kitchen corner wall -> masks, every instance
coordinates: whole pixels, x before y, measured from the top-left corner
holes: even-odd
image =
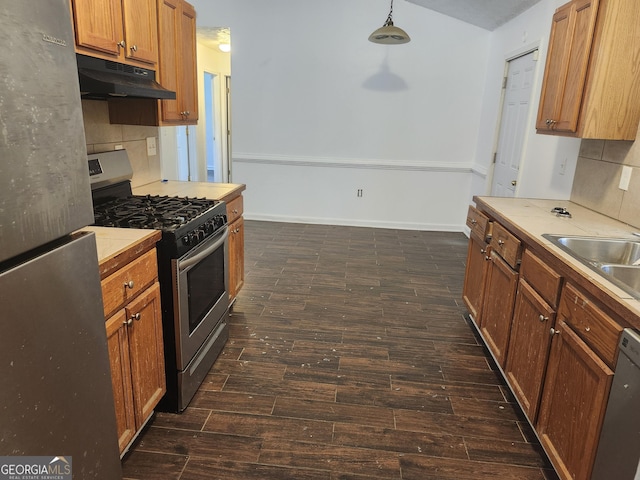
[[[640,146],[638,142],[622,141],[588,140],[584,139],[581,143],[571,195],[571,201],[636,227],[640,229]],[[620,179],[624,166],[629,166],[632,170],[630,183],[627,191],[619,189]]]
[[[118,144],[126,149],[133,168],[132,186],[134,187],[152,182],[160,179],[161,175],[159,155],[147,155],[147,137],[155,138],[157,152],[159,131],[158,127],[123,125],[113,125],[109,123],[108,105],[106,101],[92,100],[82,100],[82,104],[87,150],[88,154],[114,150]]]

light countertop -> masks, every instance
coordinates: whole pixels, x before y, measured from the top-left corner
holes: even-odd
[[[554,234],[572,236],[582,236],[626,238],[638,240],[633,234],[639,229],[593,211],[569,201],[534,199],[487,197],[474,197],[477,206],[510,230],[526,244],[538,251],[557,258],[564,265],[568,267],[566,273],[571,275],[573,281],[588,290],[594,285],[605,293],[604,298],[606,304],[636,328],[640,328],[640,302],[601,275],[595,272],[542,236],[544,234]],[[571,214],[572,218],[560,217],[550,211],[555,207],[565,207]]]
[[[105,277],[130,262],[134,258],[154,247],[156,243],[161,237],[161,232],[157,230],[91,226],[87,226],[80,230],[95,232],[96,238],[99,266],[101,279]]]
[[[246,189],[246,185],[241,184],[204,182],[170,181],[158,181],[133,188],[134,195],[161,195],[191,197],[206,198],[214,200],[221,200],[227,202],[241,194]]]

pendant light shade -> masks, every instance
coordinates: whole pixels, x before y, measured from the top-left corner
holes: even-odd
[[[391,0],[391,6],[389,14],[383,26],[374,31],[369,37],[368,40],[374,43],[383,44],[401,44],[410,42],[410,37],[405,31],[398,27],[394,26],[392,17],[393,9],[393,0]]]

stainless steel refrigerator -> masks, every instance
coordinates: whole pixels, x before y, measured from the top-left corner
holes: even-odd
[[[0,206],[0,403],[0,462],[6,457],[50,457],[57,462],[62,458],[71,465],[74,479],[121,479],[121,471],[95,239],[94,234],[72,234],[93,221],[93,216],[78,77],[68,0],[39,0],[35,1],[4,1],[0,3]]]

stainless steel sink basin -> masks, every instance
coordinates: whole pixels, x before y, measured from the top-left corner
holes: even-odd
[[[560,248],[581,262],[636,298],[640,299],[640,240],[620,238],[610,238],[569,236],[544,234],[543,237],[549,239]]]
[[[600,270],[627,286],[634,292],[640,292],[640,267],[636,266],[620,265],[600,265]]]
[[[569,253],[587,260],[603,264],[632,265],[640,262],[640,241],[624,239],[618,239],[591,237],[582,237],[554,236],[548,235],[547,237]]]

